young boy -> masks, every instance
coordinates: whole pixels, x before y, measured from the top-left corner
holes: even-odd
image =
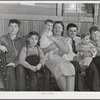
[[[96,47],[92,44],[90,38],[90,34],[89,33],[85,33],[81,35],[82,42],[77,45],[76,46],[76,50],[78,53],[76,57],[74,59],[80,63],[81,67],[81,75],[84,76],[85,76],[85,71],[89,66],[94,56],[95,58],[97,51],[96,52]]]
[[[66,57],[67,60],[72,61],[73,61],[73,57],[76,56],[77,52],[76,53],[75,47],[77,44],[81,42],[81,38],[77,36],[76,36],[78,32],[78,27],[73,23],[69,23],[66,28],[67,38],[68,43],[70,50]]]
[[[0,51],[1,49],[4,53],[5,51],[6,59],[6,71],[5,73],[6,77],[5,81],[6,79],[6,90],[11,91],[15,91],[16,89],[16,83],[15,72],[15,68],[18,64],[18,55],[20,50],[24,43],[22,38],[18,36],[18,35],[20,28],[20,21],[16,19],[12,19],[9,21],[8,28],[9,26],[9,30],[8,34],[6,34],[0,37]]]
[[[69,23],[66,28],[68,37],[70,37],[72,39],[72,43],[74,41],[75,42],[75,46],[79,43],[81,42],[81,38],[77,36],[78,32],[78,28],[76,24],[72,23]]]
[[[37,74],[35,73],[39,72],[45,75],[46,75],[47,72],[44,72],[44,68],[43,67],[45,63],[45,60],[44,55],[42,51],[39,46],[39,34],[37,32],[33,31],[34,32],[30,32],[28,35],[28,44],[21,49],[19,60],[20,60],[20,68],[18,74],[19,72],[19,83],[20,81],[18,89],[22,91],[25,90],[26,90],[26,77],[24,77],[28,75],[31,82],[31,90],[38,90],[37,81]],[[45,80],[43,81],[49,81],[45,78],[48,76],[44,76]],[[45,71],[47,71],[46,68]],[[45,84],[46,85],[49,83]],[[48,86],[47,88],[49,88]]]

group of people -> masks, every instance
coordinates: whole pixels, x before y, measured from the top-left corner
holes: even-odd
[[[100,43],[100,31],[98,27],[97,26],[93,26],[89,29],[89,33],[84,33],[80,34],[80,38],[78,35],[77,37],[78,31],[78,26],[73,23],[69,23],[66,28],[66,30],[64,29],[64,25],[62,21],[58,21],[54,22],[50,19],[47,19],[44,24],[44,28],[41,34],[37,33],[39,32],[33,31],[29,32],[26,38],[24,36],[24,38],[19,36],[20,26],[20,21],[16,19],[11,19],[8,26],[10,31],[6,34],[1,36],[0,39],[0,50],[4,52],[5,52],[6,58],[6,90],[9,91],[26,91],[27,89],[27,75],[30,80],[30,90],[34,91],[38,91],[38,78],[37,73],[41,73],[43,76],[43,90],[46,91],[50,91],[50,81],[51,73],[53,74],[59,87],[61,91],[75,91],[73,90],[79,91],[83,91],[86,84],[84,83],[87,83],[87,88],[91,91],[99,91],[100,89],[99,76],[100,78],[99,58],[100,60],[100,49],[99,51],[100,46],[99,41]],[[66,31],[67,37],[63,37],[64,31]]]

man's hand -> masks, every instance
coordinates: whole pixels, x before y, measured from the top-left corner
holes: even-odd
[[[42,66],[42,64],[40,62],[36,67],[37,70],[40,70]]]
[[[15,63],[11,62],[9,63],[5,66],[10,66],[15,67]]]
[[[4,52],[8,52],[7,48],[5,46],[1,45],[0,44],[0,49]]]
[[[84,51],[80,51],[82,52],[78,52],[80,53],[78,54],[80,58],[82,58],[86,57],[86,52]]]
[[[62,57],[64,54],[61,50],[56,50],[55,49],[54,54],[56,54]]]

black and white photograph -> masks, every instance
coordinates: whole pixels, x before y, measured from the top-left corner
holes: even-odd
[[[70,2],[66,1],[35,1],[0,1],[0,94],[3,93],[12,93],[7,97],[11,98],[10,95],[15,96],[13,93],[21,94],[21,92],[23,96],[22,98],[28,95],[36,95],[39,100],[42,95],[45,98],[49,97],[53,98],[58,98],[62,96],[61,98],[70,98],[75,99],[73,98],[81,99],[87,98],[93,99],[99,98],[100,88],[100,2],[84,2],[74,1]],[[34,99],[34,96],[30,97]],[[14,98],[21,97],[18,96]],[[75,97],[73,96],[78,95]]]

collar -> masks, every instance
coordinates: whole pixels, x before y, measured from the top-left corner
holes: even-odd
[[[95,41],[91,40],[91,43],[95,45],[96,47],[97,45],[97,41]]]
[[[33,47],[34,46],[28,45],[29,48],[33,48],[33,49],[37,47],[37,45]]]
[[[17,34],[15,39],[13,40],[18,40],[16,39],[20,38],[22,37],[18,34]],[[10,34],[9,32],[6,36],[7,38],[11,39]]]

